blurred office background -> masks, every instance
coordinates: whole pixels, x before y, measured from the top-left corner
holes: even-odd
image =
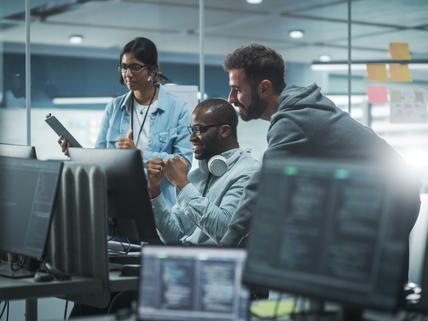
[[[134,37],[143,36],[153,39],[159,50],[161,71],[176,85],[194,86],[200,97],[228,97],[228,77],[222,66],[225,56],[238,47],[254,42],[260,42],[280,52],[286,61],[286,83],[305,86],[316,82],[325,94],[359,121],[369,126],[398,150],[413,167],[424,183],[428,185],[428,121],[427,116],[428,84],[428,1],[424,0],[342,0],[94,0],[0,0],[0,143],[35,145],[40,158],[62,158],[57,143],[57,137],[44,121],[46,114],[51,113],[57,116],[84,146],[90,147],[94,145],[104,107],[111,98],[125,92],[126,88],[120,85],[116,66],[122,46]],[[368,81],[365,65],[374,63],[387,64],[391,57],[388,45],[393,42],[407,43],[412,54],[408,65],[412,81]],[[242,147],[252,148],[256,156],[260,159],[266,146],[265,134],[269,123],[262,121],[253,121],[248,123],[240,122],[239,139]],[[408,96],[410,116],[397,117],[391,110],[391,93],[394,89]],[[387,101],[378,95],[374,98],[367,95],[369,86],[381,87],[389,92]],[[352,63],[351,74],[348,68],[347,61]],[[313,62],[325,62],[321,66]]]

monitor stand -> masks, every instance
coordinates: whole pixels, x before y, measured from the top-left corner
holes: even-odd
[[[11,254],[7,254],[7,261],[0,262],[0,276],[11,278],[22,278],[33,277],[35,273],[36,267],[36,261],[26,258],[27,262],[24,263],[21,267],[17,268],[14,267],[14,264],[10,263],[16,261],[16,256]]]

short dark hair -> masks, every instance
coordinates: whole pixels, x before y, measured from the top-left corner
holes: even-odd
[[[269,79],[272,83],[272,87],[277,94],[281,93],[285,86],[285,70],[284,61],[281,55],[271,48],[255,43],[247,46],[236,49],[233,53],[228,55],[225,60],[224,65],[225,70],[228,71],[232,69],[244,69],[246,75],[252,84],[254,86],[264,79]]]
[[[147,65],[151,68],[158,68],[158,54],[156,46],[152,41],[147,38],[143,37],[137,37],[126,44],[123,48],[120,55],[119,64],[122,62],[123,55],[130,53],[134,55],[137,59],[141,61],[146,65]],[[124,84],[122,75],[120,78],[120,83]]]
[[[219,98],[210,98],[199,103],[195,108],[195,110],[199,108],[204,108],[209,110],[213,112],[215,116],[217,123],[227,124],[231,126],[233,138],[237,139],[237,135],[238,117],[237,113],[232,105],[227,101],[223,99]]]

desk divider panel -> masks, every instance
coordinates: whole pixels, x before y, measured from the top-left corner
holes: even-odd
[[[51,262],[53,266],[72,275],[98,279],[102,284],[102,292],[81,294],[68,297],[66,299],[97,307],[106,307],[110,298],[107,247],[107,194],[105,173],[96,165],[85,165],[73,162],[65,162],[63,169],[61,182],[51,227],[47,251],[47,261]]]

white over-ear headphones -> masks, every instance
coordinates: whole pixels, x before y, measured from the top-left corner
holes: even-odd
[[[229,166],[237,160],[241,154],[242,151],[239,149],[232,155],[227,160],[224,156],[220,155],[215,155],[208,160],[209,161],[203,160],[199,160],[199,167],[202,171],[206,173],[210,173],[215,176],[222,176],[229,168]]]

